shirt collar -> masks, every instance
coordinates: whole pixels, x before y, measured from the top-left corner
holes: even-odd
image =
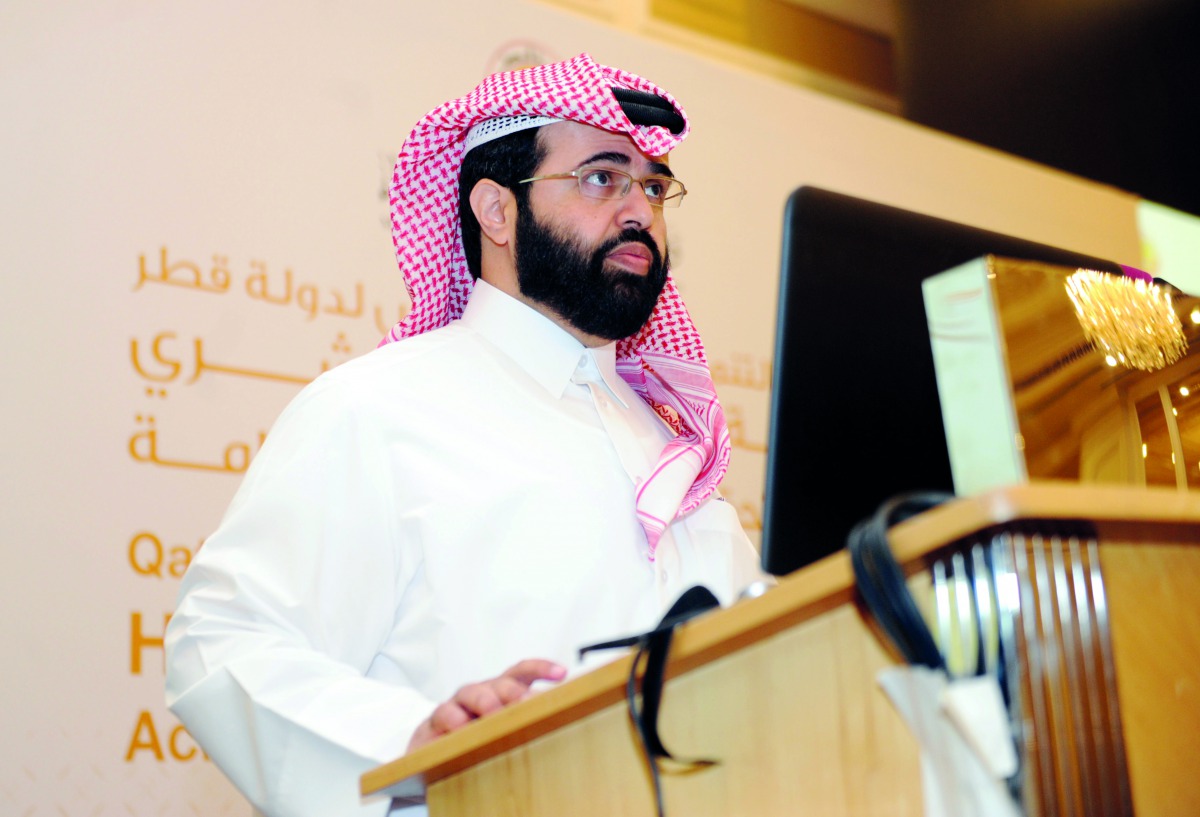
[[[616,370],[615,359],[615,351],[616,345],[614,341],[601,347],[585,349],[584,354],[591,357],[594,362],[595,368],[610,393],[624,409],[629,407],[623,396],[629,391],[629,387],[619,375]],[[586,361],[581,360],[579,365],[586,365]]]
[[[546,316],[480,279],[476,281],[460,320],[463,325],[478,333],[524,370],[554,397],[561,397],[585,354],[592,356],[603,380],[615,397],[624,405],[620,388],[623,383],[615,369],[615,342],[590,350],[569,333]]]

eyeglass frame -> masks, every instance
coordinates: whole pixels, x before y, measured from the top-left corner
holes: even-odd
[[[624,171],[601,165],[585,165],[572,171],[532,177],[518,181],[518,185],[546,180],[563,180],[574,177],[581,194],[585,197],[601,201],[616,201],[625,199],[631,190],[634,182],[640,185],[649,205],[661,208],[678,208],[687,193],[686,186],[678,179],[671,176],[656,174],[639,179]],[[584,176],[590,171],[602,171],[625,179],[625,184],[620,194],[609,198],[591,195],[584,191]],[[679,186],[680,192],[664,199],[660,202],[655,202],[645,191],[645,181],[658,180],[666,183],[666,187],[675,184]]]

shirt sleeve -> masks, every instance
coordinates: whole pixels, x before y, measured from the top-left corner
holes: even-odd
[[[420,569],[420,550],[397,540],[395,503],[388,447],[371,416],[326,377],[309,387],[284,411],[252,465],[220,527],[201,547],[182,583],[178,606],[166,632],[168,704],[199,744],[256,808],[273,817],[300,815],[385,815],[388,801],[362,802],[357,791],[361,773],[403,754],[414,730],[436,706],[413,688],[366,677],[394,624],[402,592]]]

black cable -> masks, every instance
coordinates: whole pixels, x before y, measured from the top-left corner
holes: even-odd
[[[638,649],[634,655],[626,685],[626,699],[628,712],[638,738],[638,746],[651,778],[657,817],[665,817],[665,806],[663,797],[659,765],[651,747],[651,741],[646,732],[644,720],[637,708],[639,667],[644,658],[648,658],[648,649],[644,643]]]
[[[660,761],[669,760],[691,771],[715,765],[717,761],[711,759],[675,757],[665,746],[659,736],[657,724],[671,639],[677,625],[701,613],[719,606],[719,600],[704,586],[694,586],[683,593],[653,630],[643,634],[590,645],[580,649],[580,656],[594,650],[625,646],[636,646],[626,686],[627,708],[637,736],[640,751],[647,765],[653,787],[657,817],[665,817],[665,807],[662,790]]]
[[[903,572],[895,559],[888,542],[887,532],[891,526],[945,502],[953,496],[940,492],[902,494],[883,503],[872,517],[857,524],[848,537],[847,544],[858,588],[867,606],[891,641],[909,664],[945,669],[944,659],[907,586]]]

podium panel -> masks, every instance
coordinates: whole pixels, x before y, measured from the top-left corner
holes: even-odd
[[[923,815],[921,768],[917,744],[876,683],[877,672],[898,662],[856,601],[849,558],[843,551],[793,574],[762,596],[682,624],[673,642],[659,725],[663,741],[677,756],[715,758],[719,765],[684,774],[662,774],[666,812],[687,816]],[[1159,489],[1039,484],[1015,487],[945,505],[893,527],[890,538],[897,559],[910,576],[920,575],[946,550],[1014,528],[1057,530],[1063,522],[1088,525],[1095,535],[1104,582],[1103,614],[1108,618],[1125,757],[1134,813],[1142,815],[1200,815],[1200,788],[1193,779],[1200,750],[1200,519],[1200,494]],[[653,791],[623,700],[632,657],[625,657],[485,718],[362,776],[363,793],[396,793],[415,780],[425,784],[431,817],[654,815]],[[1041,792],[1029,814],[1080,813],[1055,802],[1080,802],[1080,792]]]
[[[1145,542],[1140,531],[1125,531],[1125,542],[1114,536],[1111,543],[1101,547],[1101,562],[1108,588],[1118,690],[1135,811],[1138,815],[1200,815],[1200,781],[1196,780],[1200,762],[1200,523],[1194,522],[1160,544]]]
[[[667,813],[697,817],[751,814],[767,817],[802,814],[919,815],[923,812],[916,743],[873,680],[877,671],[892,662],[852,606],[844,606],[669,681],[660,715],[660,736],[674,755],[718,759],[719,765],[690,773],[661,775]],[[652,787],[623,701],[591,716],[431,785],[427,796],[431,814],[456,817],[481,814],[476,804],[485,803],[491,817],[602,817],[655,814]]]

